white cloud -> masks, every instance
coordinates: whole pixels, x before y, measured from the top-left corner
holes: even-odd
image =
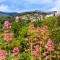
[[[23,12],[27,12],[31,11],[40,10],[37,8],[33,9],[21,9],[23,10],[18,9],[14,10],[18,13]]]
[[[60,7],[54,7],[50,9],[47,10],[50,11],[60,11]]]
[[[0,5],[0,11],[8,12],[11,11],[8,5]]]
[[[23,12],[32,11],[33,9],[32,10],[30,9],[31,10],[27,9],[25,9],[19,10],[21,9],[16,9],[16,12],[21,13],[19,12]]]
[[[60,11],[60,0],[56,0],[52,3],[55,4],[51,6],[53,7],[47,10],[49,11]]]
[[[43,4],[41,5],[45,4],[48,5],[43,7],[45,8],[46,7],[48,8],[44,10],[49,11],[60,11],[60,0],[23,0],[25,1],[29,4],[39,4],[39,5]],[[46,6],[50,5],[49,6],[49,7]],[[42,10],[43,10],[43,9],[42,8]]]
[[[2,4],[2,5],[0,4],[0,11],[4,11],[4,12],[25,12],[25,11],[33,11],[33,10],[39,10],[40,9],[40,10],[46,10],[46,11],[57,11],[60,10],[60,0],[9,0],[11,4],[11,2],[17,5],[16,6],[12,4],[12,6],[8,6],[8,5]],[[19,7],[17,7],[17,6],[23,6],[25,8],[20,10],[20,8],[23,8],[21,7],[19,8]],[[0,0],[0,3],[8,0]],[[34,4],[36,5],[37,4],[38,4],[37,7],[35,8],[35,6],[33,7]],[[44,4],[47,4],[44,6]],[[42,7],[39,7],[41,5]],[[23,4],[21,4],[23,2]],[[19,3],[18,2],[19,2]],[[25,2],[25,3],[24,2]],[[24,5],[23,4],[24,4]],[[43,9],[42,9],[43,8]]]

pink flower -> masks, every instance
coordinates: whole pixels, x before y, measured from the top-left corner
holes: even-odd
[[[34,57],[38,56],[38,52],[34,50],[33,52],[33,56],[36,56]]]
[[[10,25],[9,21],[7,20],[5,21],[4,22],[5,27],[6,26]]]
[[[49,48],[46,44],[45,47],[47,50]]]
[[[9,21],[5,20],[7,21],[4,21],[3,27],[4,29],[8,29],[11,28]]]
[[[13,53],[19,53],[19,48],[18,47],[14,47],[13,49]]]
[[[49,51],[54,50],[52,47],[49,47],[47,50]]]
[[[13,37],[14,36],[10,33],[5,33],[3,36],[4,40],[11,40]]]
[[[35,57],[38,56],[40,46],[39,45],[35,45],[34,48],[33,54]]]
[[[50,39],[48,39],[48,43],[51,44],[52,44],[52,40]]]
[[[4,57],[6,60],[7,54],[8,53],[4,50],[0,50],[0,60],[2,60]]]
[[[45,25],[44,24],[43,29],[48,29],[48,27],[49,26]]]
[[[54,47],[54,44],[51,39],[48,39],[48,41],[46,45],[45,44],[45,48],[49,51],[54,50],[53,45]]]
[[[38,45],[34,46],[35,49],[39,48],[38,49],[41,47]]]
[[[44,58],[46,56],[47,52],[43,52],[42,55]]]
[[[48,26],[46,25],[44,25],[42,29],[44,32],[44,33],[48,32]]]

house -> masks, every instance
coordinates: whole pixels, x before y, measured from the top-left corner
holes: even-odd
[[[53,11],[51,12],[47,12],[46,18],[52,16],[56,16],[57,11]]]
[[[60,11],[57,11],[56,16],[59,16],[60,15]]]

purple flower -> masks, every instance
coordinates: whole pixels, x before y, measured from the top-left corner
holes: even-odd
[[[19,48],[18,47],[14,47],[13,49],[13,53],[19,53]]]

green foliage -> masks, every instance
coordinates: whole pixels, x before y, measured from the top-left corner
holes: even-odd
[[[60,27],[60,16],[57,17],[58,26]]]
[[[49,32],[49,36],[57,43],[60,43],[60,28],[59,23],[60,25],[59,20],[58,18],[60,17],[54,17],[56,16],[52,17],[47,17],[49,18],[45,19],[44,24],[48,25]]]
[[[53,17],[49,17],[45,19],[44,24],[48,25],[49,30],[51,30],[57,28],[58,26],[57,18],[54,16]]]
[[[16,22],[12,22],[12,30],[14,34],[15,37],[17,38],[19,35],[19,30],[20,28],[18,23]]]
[[[24,26],[20,29],[19,34],[19,35],[23,37],[27,36],[28,28],[29,27]]]
[[[22,54],[21,52],[20,59],[21,60],[30,60],[30,53],[27,53],[23,52]]]
[[[19,19],[19,21],[20,27],[27,26],[28,26],[28,25],[30,22],[30,20]]]

